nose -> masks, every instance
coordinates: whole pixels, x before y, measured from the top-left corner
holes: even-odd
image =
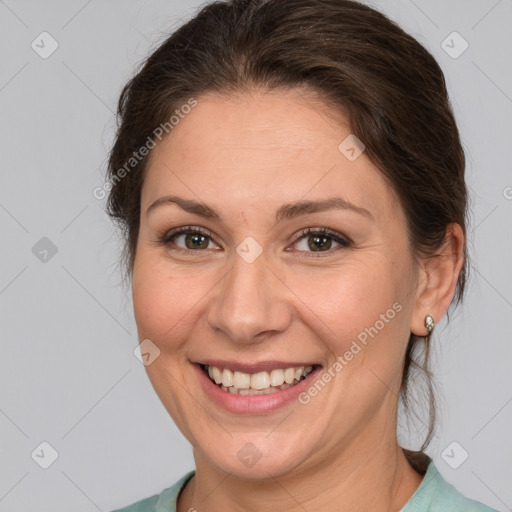
[[[253,262],[249,264],[236,254],[233,265],[219,284],[219,288],[210,305],[208,313],[208,325],[218,333],[222,333],[232,341],[241,344],[259,343],[274,335],[284,332],[291,323],[292,315],[291,303],[287,298],[288,290],[273,270],[268,267],[266,258],[262,255]]]

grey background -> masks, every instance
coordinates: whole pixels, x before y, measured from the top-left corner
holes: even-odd
[[[93,198],[92,189],[102,185],[107,152],[113,137],[115,103],[124,83],[153,46],[196,11],[197,1],[0,0],[0,139],[1,143],[0,204],[1,255],[0,280],[1,355],[0,360],[0,512],[53,511],[108,511],[161,491],[193,468],[192,451],[167,414],[150,385],[143,366],[132,354],[137,342],[130,292],[121,286],[117,264],[119,241],[103,210],[105,202]],[[373,2],[430,49],[444,69],[468,158],[467,176],[474,209],[469,241],[472,248],[472,277],[464,307],[436,328],[432,363],[438,380],[440,427],[428,451],[444,476],[465,494],[503,511],[512,510],[512,451],[510,437],[512,418],[511,326],[512,300],[511,248],[512,184],[510,147],[512,120],[512,74],[510,70],[512,0],[444,1],[381,0]],[[60,46],[45,60],[30,47],[43,30],[49,32]],[[440,45],[455,30],[469,43],[469,48],[455,60]],[[51,453],[39,444],[46,440],[59,454],[48,470],[37,465]],[[449,466],[462,455],[461,447],[470,455],[457,470]],[[460,49],[459,39],[445,43]],[[417,448],[421,432],[410,441]],[[453,451],[444,451],[455,440],[458,444]],[[53,255],[48,244],[47,237],[58,251]]]

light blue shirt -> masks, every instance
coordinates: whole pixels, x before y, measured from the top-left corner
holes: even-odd
[[[432,461],[431,461],[420,485],[400,512],[497,512],[496,510],[474,500],[466,498],[444,479]],[[192,470],[171,487],[164,490],[159,494],[139,501],[129,506],[112,512],[176,512],[176,502],[180,491],[196,472]]]

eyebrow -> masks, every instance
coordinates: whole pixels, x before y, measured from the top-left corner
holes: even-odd
[[[370,211],[364,208],[353,204],[347,200],[339,197],[332,198],[317,200],[301,200],[281,206],[276,212],[275,221],[276,224],[284,220],[288,220],[302,215],[315,213],[333,209],[352,211],[373,220],[373,216]],[[220,219],[221,215],[212,207],[200,202],[175,196],[165,196],[158,199],[151,204],[146,211],[146,215],[158,207],[169,203],[178,205],[182,209],[192,214],[208,218]]]

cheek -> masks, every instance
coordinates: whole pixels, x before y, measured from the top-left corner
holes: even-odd
[[[168,346],[170,340],[180,340],[179,334],[193,314],[194,305],[199,303],[201,298],[205,291],[198,286],[197,278],[174,274],[169,266],[161,263],[162,258],[156,259],[146,255],[142,252],[138,254],[134,270],[132,290],[134,313],[140,339],[149,338],[162,349]]]
[[[331,339],[332,348],[337,353],[343,352],[349,344],[367,329],[378,323],[379,330],[388,331],[392,322],[387,322],[384,329],[382,325],[381,315],[395,319],[397,306],[393,307],[395,303],[400,302],[400,276],[392,269],[387,261],[370,258],[367,263],[353,262],[339,265],[336,269],[324,269],[297,275],[290,286],[305,305],[304,312],[316,326],[315,330],[326,333],[325,339]]]

